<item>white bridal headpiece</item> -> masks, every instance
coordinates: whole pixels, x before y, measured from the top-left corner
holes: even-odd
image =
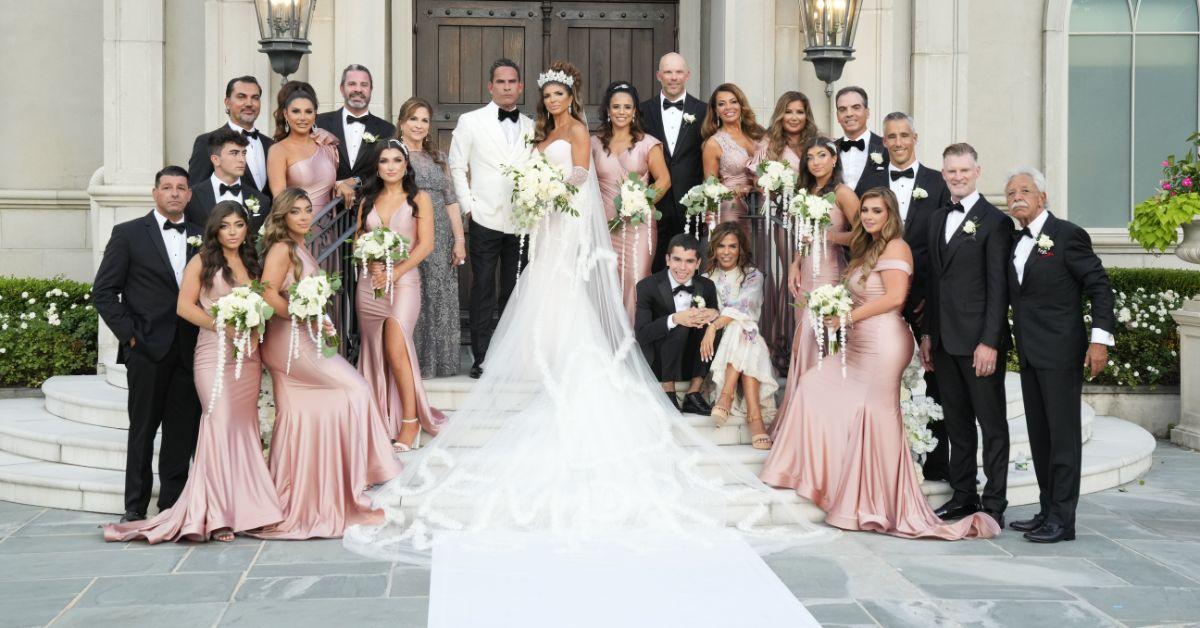
[[[574,79],[564,72],[556,70],[550,70],[539,75],[537,81],[539,89],[551,82],[563,84],[570,88],[574,87]]]

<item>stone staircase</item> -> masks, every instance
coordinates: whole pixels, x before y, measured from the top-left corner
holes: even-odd
[[[116,366],[102,375],[53,377],[42,386],[44,398],[0,400],[0,500],[65,509],[112,513],[122,513],[127,423],[123,368]],[[1150,468],[1155,441],[1148,431],[1116,417],[1099,416],[1084,403],[1082,491],[1087,494],[1132,481]],[[708,417],[685,414],[685,420],[754,473],[760,468],[768,453],[751,448],[749,430],[741,417],[733,416],[725,426],[716,428]],[[1030,454],[1018,378],[1010,373],[1007,382],[1011,461],[1026,460]],[[470,392],[473,380],[464,376],[424,381],[430,403],[446,411],[458,407]],[[1032,469],[1018,470],[1014,462],[1009,475],[1009,500],[1013,506],[1037,501],[1037,485]],[[797,505],[788,515],[821,521],[822,512],[790,491],[780,491],[786,502]],[[922,489],[935,506],[950,496],[946,483],[927,481]]]

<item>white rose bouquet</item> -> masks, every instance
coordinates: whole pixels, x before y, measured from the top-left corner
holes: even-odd
[[[764,193],[764,201],[760,212],[764,215],[769,215],[771,208],[771,196],[773,192],[779,193],[778,204],[786,210],[795,191],[797,180],[797,174],[787,162],[766,160],[757,165],[758,184]]]
[[[513,220],[517,233],[521,236],[520,247],[524,248],[527,238],[534,233],[541,220],[552,210],[578,217],[579,213],[571,203],[571,197],[579,191],[575,186],[567,183],[565,172],[546,158],[544,154],[539,153],[518,167],[504,166],[503,171],[514,184],[511,199],[513,206]]]
[[[802,250],[802,254],[814,253],[812,268],[814,277],[820,272],[820,266],[827,244],[826,228],[832,223],[832,213],[835,207],[836,196],[832,193],[821,196],[810,194],[805,190],[799,190],[790,200],[786,206],[785,222],[795,239],[795,248]],[[806,236],[811,238],[811,245],[805,245],[803,240]],[[805,250],[808,246],[815,247],[817,251]]]
[[[407,238],[385,227],[378,227],[360,236],[354,242],[352,257],[361,267],[363,281],[368,279],[368,265],[373,262],[381,262],[385,264],[387,282],[384,289],[374,289],[374,297],[379,298],[385,293],[394,298],[392,286],[394,277],[393,272],[396,263],[408,259],[410,252],[410,243]]]
[[[614,200],[616,215],[609,223],[609,231],[615,231],[620,228],[623,243],[627,237],[628,228],[650,223],[661,218],[661,212],[655,209],[653,202],[656,192],[646,185],[636,173],[630,173],[622,183]],[[647,237],[647,245],[649,252],[653,255],[653,238]],[[634,255],[635,277],[639,272],[639,259]],[[635,247],[639,245],[640,231],[634,230]],[[625,260],[622,254],[621,265],[621,277],[625,276]]]
[[[685,233],[689,233],[689,225],[694,221],[697,234],[699,233],[699,225],[702,216],[708,216],[710,229],[715,227],[716,223],[720,221],[720,206],[722,201],[731,200],[734,196],[733,191],[722,184],[715,175],[709,177],[702,183],[693,187],[680,199],[680,203],[685,209]],[[711,219],[715,218],[715,222]]]
[[[853,304],[852,295],[844,284],[821,285],[808,293],[806,306],[811,315],[813,331],[820,349],[818,356],[818,368],[823,367],[823,357],[826,352],[838,352],[846,343],[846,330]],[[835,317],[840,321],[837,330],[825,326],[825,317]],[[843,378],[847,375],[845,353],[841,352]]]
[[[292,323],[286,370],[290,374],[290,364],[293,357],[299,357],[299,329],[302,325],[308,332],[310,338],[318,348],[318,357],[329,357],[336,353],[338,338],[335,333],[328,333],[323,324],[327,319],[325,311],[330,300],[340,288],[341,280],[337,274],[329,275],[323,271],[318,274],[308,276],[292,284],[289,290],[290,297],[288,310]]]
[[[255,280],[250,286],[235,287],[230,293],[220,298],[210,307],[209,312],[215,319],[214,325],[218,338],[218,357],[214,382],[207,415],[211,413],[222,391],[224,374],[227,332],[233,330],[232,344],[235,360],[234,376],[236,381],[240,378],[245,357],[253,354],[255,345],[262,342],[266,323],[274,314],[274,309],[263,299],[263,285]]]

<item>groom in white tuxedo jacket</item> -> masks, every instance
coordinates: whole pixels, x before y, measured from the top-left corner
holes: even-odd
[[[503,172],[504,166],[516,166],[525,162],[531,153],[527,140],[533,136],[533,121],[515,108],[522,96],[523,86],[518,65],[509,59],[499,59],[492,63],[488,88],[493,100],[483,108],[461,115],[454,130],[448,163],[456,195],[463,210],[472,220],[469,230],[469,255],[472,277],[469,312],[473,361],[469,376],[478,379],[482,373],[482,365],[495,327],[497,271],[500,273],[498,303],[501,314],[514,287],[519,264],[523,263],[518,237],[514,233],[511,198],[513,183]]]

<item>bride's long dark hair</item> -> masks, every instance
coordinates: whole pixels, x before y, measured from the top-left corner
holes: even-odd
[[[558,60],[549,65],[548,71],[562,72],[572,79],[574,86],[555,81],[549,82],[539,88],[539,94],[537,108],[537,118],[533,140],[533,144],[540,144],[555,128],[553,119],[548,112],[544,103],[544,87],[550,85],[562,85],[573,99],[569,110],[571,116],[582,123],[586,124],[583,114],[583,107],[582,78],[578,69],[567,61]]]

